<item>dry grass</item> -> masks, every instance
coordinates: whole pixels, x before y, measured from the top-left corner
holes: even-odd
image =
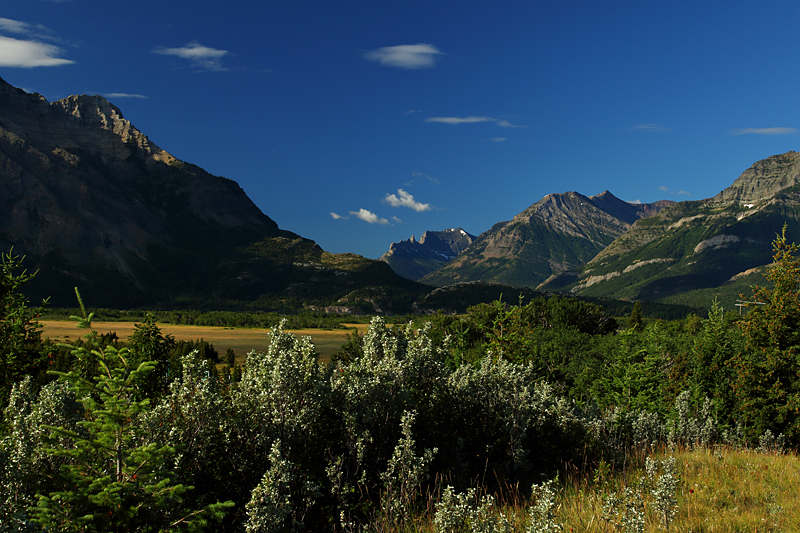
[[[794,454],[779,455],[759,453],[752,450],[702,449],[672,453],[677,461],[680,480],[677,496],[678,504],[677,513],[668,531],[680,533],[699,532],[719,533],[728,532],[783,532],[800,531],[800,462]],[[558,518],[564,525],[564,531],[585,532],[598,532],[615,531],[602,520],[603,497],[613,491],[621,493],[626,485],[634,487],[644,474],[641,468],[633,468],[624,475],[618,475],[604,481],[576,480],[563,489]],[[643,498],[647,504],[646,532],[664,531],[657,514],[651,510],[652,497],[645,493]],[[669,455],[662,453],[654,457],[661,460]]]
[[[765,454],[750,450],[697,450],[655,454],[652,458],[663,459],[672,454],[676,459],[680,481],[677,492],[677,512],[669,527],[671,533],[739,533],[800,532],[800,462],[794,454]],[[638,482],[645,476],[642,457],[640,466],[631,467],[624,473],[617,473],[595,481],[588,476],[578,476],[562,485],[558,497],[556,520],[563,525],[563,532],[614,533],[625,531],[620,527],[604,521],[602,510],[605,497],[612,492],[622,495],[626,486],[636,488],[645,504],[645,532],[666,531],[653,507],[653,497],[647,490],[639,487]],[[528,501],[512,494],[504,494],[507,505],[501,510],[517,532],[527,531]],[[384,527],[385,531],[421,532],[432,533],[436,531],[433,521],[434,502],[428,501],[428,515],[419,517],[398,528]]]
[[[223,355],[229,347],[235,351],[237,362],[243,362],[246,354],[252,350],[262,351],[267,349],[269,329],[259,328],[240,328],[180,325],[159,323],[162,333],[172,335],[178,340],[198,340],[202,338],[210,343]],[[298,336],[311,336],[322,360],[327,362],[334,353],[345,343],[347,334],[353,334],[353,330],[333,330],[306,329],[290,331]],[[76,327],[75,322],[68,321],[43,320],[43,337],[63,342],[81,339],[86,332]],[[135,324],[131,322],[93,322],[93,328],[100,333],[115,332],[120,339],[126,340],[133,333]],[[348,324],[347,327],[356,328],[363,333],[369,324]]]

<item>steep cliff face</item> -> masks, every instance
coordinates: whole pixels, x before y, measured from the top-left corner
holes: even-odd
[[[727,188],[710,200],[712,204],[757,204],[776,195],[781,191],[794,186],[800,184],[800,153],[792,151],[787,153],[773,156],[757,162],[744,172]]]
[[[790,238],[797,241],[800,234],[800,153],[788,152],[755,163],[715,197],[703,201],[682,202],[664,209],[654,216],[640,220],[583,267],[580,278],[572,287],[573,292],[586,295],[685,303],[690,292],[703,291],[705,301],[692,301],[688,303],[708,306],[714,295],[727,297],[725,304],[731,309],[736,295],[750,291],[741,274],[771,262],[771,242],[784,224],[788,225]]]
[[[671,202],[660,202],[656,204],[631,204],[618,199],[607,191],[591,197],[574,192],[549,195],[516,216],[510,222],[501,222],[483,234],[461,254],[442,268],[422,278],[422,282],[439,286],[466,281],[487,281],[517,286],[536,287],[554,274],[577,269],[627,230],[633,221],[657,211]]]
[[[50,103],[39,95],[29,94],[0,80],[0,250],[14,249],[14,254],[25,255],[30,269],[39,269],[33,295],[53,297],[55,305],[75,305],[71,287],[80,286],[92,305],[123,306],[172,301],[225,301],[314,297],[316,285],[323,284],[317,294],[330,299],[381,279],[391,285],[399,280],[385,265],[362,258],[345,260],[324,252],[313,242],[278,228],[275,222],[261,212],[234,181],[209,174],[197,166],[179,161],[134,127],[115,106],[100,96],[73,96]]]
[[[395,272],[405,278],[413,280],[418,280],[427,274],[441,267],[467,248],[477,238],[460,228],[454,228],[441,231],[426,231],[417,242],[413,236],[410,239],[391,244],[389,250],[379,259],[390,265]]]

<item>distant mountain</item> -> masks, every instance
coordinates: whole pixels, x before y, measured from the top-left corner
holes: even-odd
[[[550,194],[507,222],[500,222],[482,234],[463,252],[443,267],[424,276],[420,281],[437,286],[469,281],[493,282],[520,287],[537,287],[553,275],[578,269],[631,227],[636,220],[652,215],[673,202],[663,201],[650,204],[635,204],[622,201],[606,190],[599,195],[588,197],[576,192]]]
[[[757,268],[772,262],[771,243],[784,224],[788,224],[787,237],[800,243],[800,152],[787,152],[755,163],[717,196],[701,201],[682,202],[668,207],[651,217],[637,221],[631,228],[584,266],[578,280],[572,280],[572,292],[584,295],[624,298],[708,306],[714,296],[725,296],[727,308],[731,310],[736,293],[749,294],[749,284],[763,282],[763,269]]]
[[[100,96],[73,96],[50,103],[38,94],[29,94],[0,80],[0,251],[14,250],[15,254],[27,256],[26,267],[40,271],[28,292],[34,298],[52,296],[54,306],[75,306],[73,287],[79,286],[88,305],[116,307],[143,305],[216,306],[296,307],[310,301],[332,304],[380,307],[388,294],[424,294],[427,289],[395,275],[386,264],[351,254],[331,255],[309,240],[280,228],[257,208],[235,181],[212,175],[197,166],[180,161],[154,144],[123,117],[119,109]]]
[[[427,274],[441,267],[467,248],[477,238],[460,228],[442,230],[440,231],[426,231],[417,242],[413,235],[410,239],[391,244],[389,250],[379,259],[390,265],[394,272],[407,279],[418,280]]]

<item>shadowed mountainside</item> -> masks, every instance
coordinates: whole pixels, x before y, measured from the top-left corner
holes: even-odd
[[[293,307],[309,301],[380,308],[389,294],[424,294],[427,289],[395,275],[386,264],[351,254],[331,255],[309,240],[279,228],[275,222],[261,212],[234,181],[209,174],[197,166],[182,162],[154,144],[123,117],[119,109],[100,96],[73,96],[50,103],[38,94],[29,94],[0,80],[0,251],[12,248],[15,254],[27,256],[26,265],[39,273],[27,292],[34,298],[52,296],[53,305],[75,305],[73,287],[78,286],[87,301],[96,306],[128,307],[141,305],[224,306],[244,304],[270,308]]]

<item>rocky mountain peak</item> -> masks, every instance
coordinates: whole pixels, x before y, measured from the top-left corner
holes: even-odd
[[[413,235],[410,239],[391,244],[389,250],[379,259],[389,264],[396,273],[408,279],[416,280],[445,264],[467,248],[477,238],[460,228],[453,228],[440,231],[425,231],[418,242]]]
[[[738,177],[731,186],[725,189],[712,199],[713,203],[724,204],[737,203],[741,205],[758,203],[774,196],[782,190],[791,187],[800,183],[800,152],[791,151],[786,153],[772,156],[755,163]]]

